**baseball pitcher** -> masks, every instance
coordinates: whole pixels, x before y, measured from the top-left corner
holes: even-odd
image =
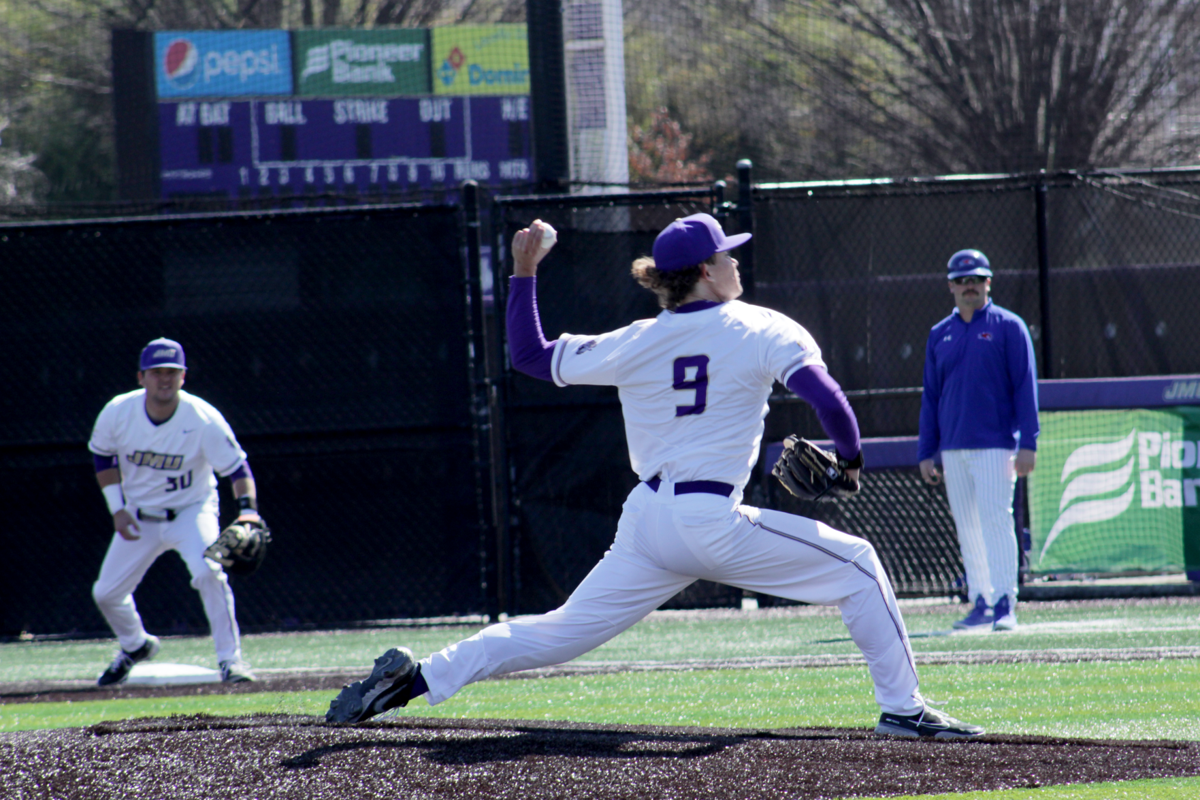
[[[332,702],[326,720],[356,723],[423,694],[432,705],[444,701],[468,684],[491,676],[565,662],[582,655],[625,630],[699,578],[793,600],[839,607],[851,636],[865,656],[882,712],[876,732],[899,736],[975,737],[983,731],[931,709],[921,696],[911,648],[890,582],[871,544],[807,518],[743,505],[743,491],[756,465],[772,384],[778,380],[813,405],[838,454],[832,468],[839,493],[856,491],[861,457],[858,423],[839,386],[827,372],[818,345],[804,328],[779,312],[737,301],[742,292],[737,260],[729,253],[751,235],[726,236],[713,216],[698,214],[673,221],[657,236],[652,256],[635,260],[632,277],[655,294],[664,310],[657,316],[602,335],[564,335],[549,343],[543,336],[535,298],[537,268],[555,240],[540,220],[515,235],[512,250],[515,266],[507,312],[507,329],[514,368],[562,387],[585,384],[618,386],[632,467],[640,480],[625,502],[611,548],[561,607],[545,614],[507,620],[417,662],[406,648],[393,648],[378,659],[370,677],[346,687]],[[797,486],[807,479],[796,469]]]

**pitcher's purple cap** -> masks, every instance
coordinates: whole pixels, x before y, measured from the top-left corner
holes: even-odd
[[[705,213],[698,213],[674,221],[659,234],[653,246],[653,257],[656,269],[663,272],[679,270],[700,264],[716,253],[731,250],[743,244],[753,236],[749,232],[727,237],[716,219]]]
[[[164,338],[152,340],[143,350],[140,357],[139,370],[144,371],[156,368],[176,368],[186,370],[186,365],[184,351],[181,345],[176,341]]]

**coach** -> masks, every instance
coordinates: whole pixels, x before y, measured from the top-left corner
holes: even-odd
[[[1036,440],[1039,432],[1034,352],[1027,326],[1019,316],[994,304],[989,297],[992,273],[988,259],[978,250],[969,249],[956,252],[948,262],[949,289],[955,300],[955,310],[931,329],[926,348],[918,452],[921,477],[932,486],[941,481],[933,456],[941,450],[949,502],[956,526],[966,573],[968,597],[975,599],[971,613],[953,627],[963,629],[991,626],[996,632],[1016,629],[1018,550],[1013,513],[1015,478],[1027,476],[1035,467]]]

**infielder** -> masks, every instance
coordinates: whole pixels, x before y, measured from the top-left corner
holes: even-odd
[[[535,275],[553,240],[542,241],[549,227],[538,220],[515,235],[512,247],[515,267],[506,317],[513,364],[521,372],[565,386],[583,384],[618,386],[632,465],[641,481],[626,499],[612,546],[560,609],[496,624],[417,663],[406,648],[394,648],[377,659],[371,677],[344,688],[326,713],[328,722],[359,722],[424,694],[430,704],[440,703],[468,684],[491,676],[570,661],[620,634],[698,578],[804,602],[838,606],[851,635],[866,658],[882,713],[876,732],[907,736],[971,737],[983,732],[930,708],[921,697],[908,636],[889,581],[871,544],[806,518],[742,505],[743,489],[756,465],[772,384],[777,379],[813,405],[855,484],[862,463],[857,422],[838,384],[828,375],[819,348],[805,329],[778,312],[735,301],[742,291],[737,262],[727,252],[751,238],[749,233],[726,238],[715,218],[701,213],[674,221],[657,237],[651,257],[633,263],[634,279],[657,294],[663,313],[600,336],[564,334],[554,342],[545,341],[536,307]]]
[[[941,480],[933,456],[941,450],[948,497],[964,561],[969,598],[974,598],[973,610],[953,627],[966,630],[990,626],[996,632],[1016,629],[1019,553],[1013,514],[1015,478],[1028,475],[1035,467],[1037,438],[1039,431],[1035,360],[1030,333],[1021,317],[992,303],[989,297],[992,273],[988,259],[978,249],[956,252],[948,262],[948,283],[956,309],[931,329],[927,344],[919,432],[918,459],[922,478],[932,486]]]
[[[218,538],[218,498],[216,473],[231,479],[242,520],[258,519],[255,484],[244,453],[223,416],[207,402],[182,390],[186,371],[185,353],[179,342],[158,338],[142,349],[137,380],[142,388],[119,395],[109,401],[98,416],[88,447],[93,454],[97,479],[113,519],[114,534],[93,589],[94,599],[121,645],[112,665],[97,679],[100,686],[124,683],[135,663],[153,658],[160,650],[160,639],[146,632],[132,595],[153,562],[168,550],[177,550],[191,574],[191,586],[199,593],[212,631],[222,681],[243,682],[256,679],[242,657],[232,590],[220,565],[204,556],[204,550]]]

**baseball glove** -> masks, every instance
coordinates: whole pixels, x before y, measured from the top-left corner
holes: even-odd
[[[851,496],[860,489],[859,481],[848,476],[845,470],[861,467],[861,456],[850,462],[840,458],[837,454],[820,448],[810,441],[791,435],[784,440],[784,450],[771,472],[792,495],[808,501],[823,501]]]
[[[240,518],[223,530],[215,542],[205,550],[205,556],[221,564],[228,574],[243,576],[251,574],[261,566],[267,553],[267,547],[271,540],[271,533],[261,518]]]

